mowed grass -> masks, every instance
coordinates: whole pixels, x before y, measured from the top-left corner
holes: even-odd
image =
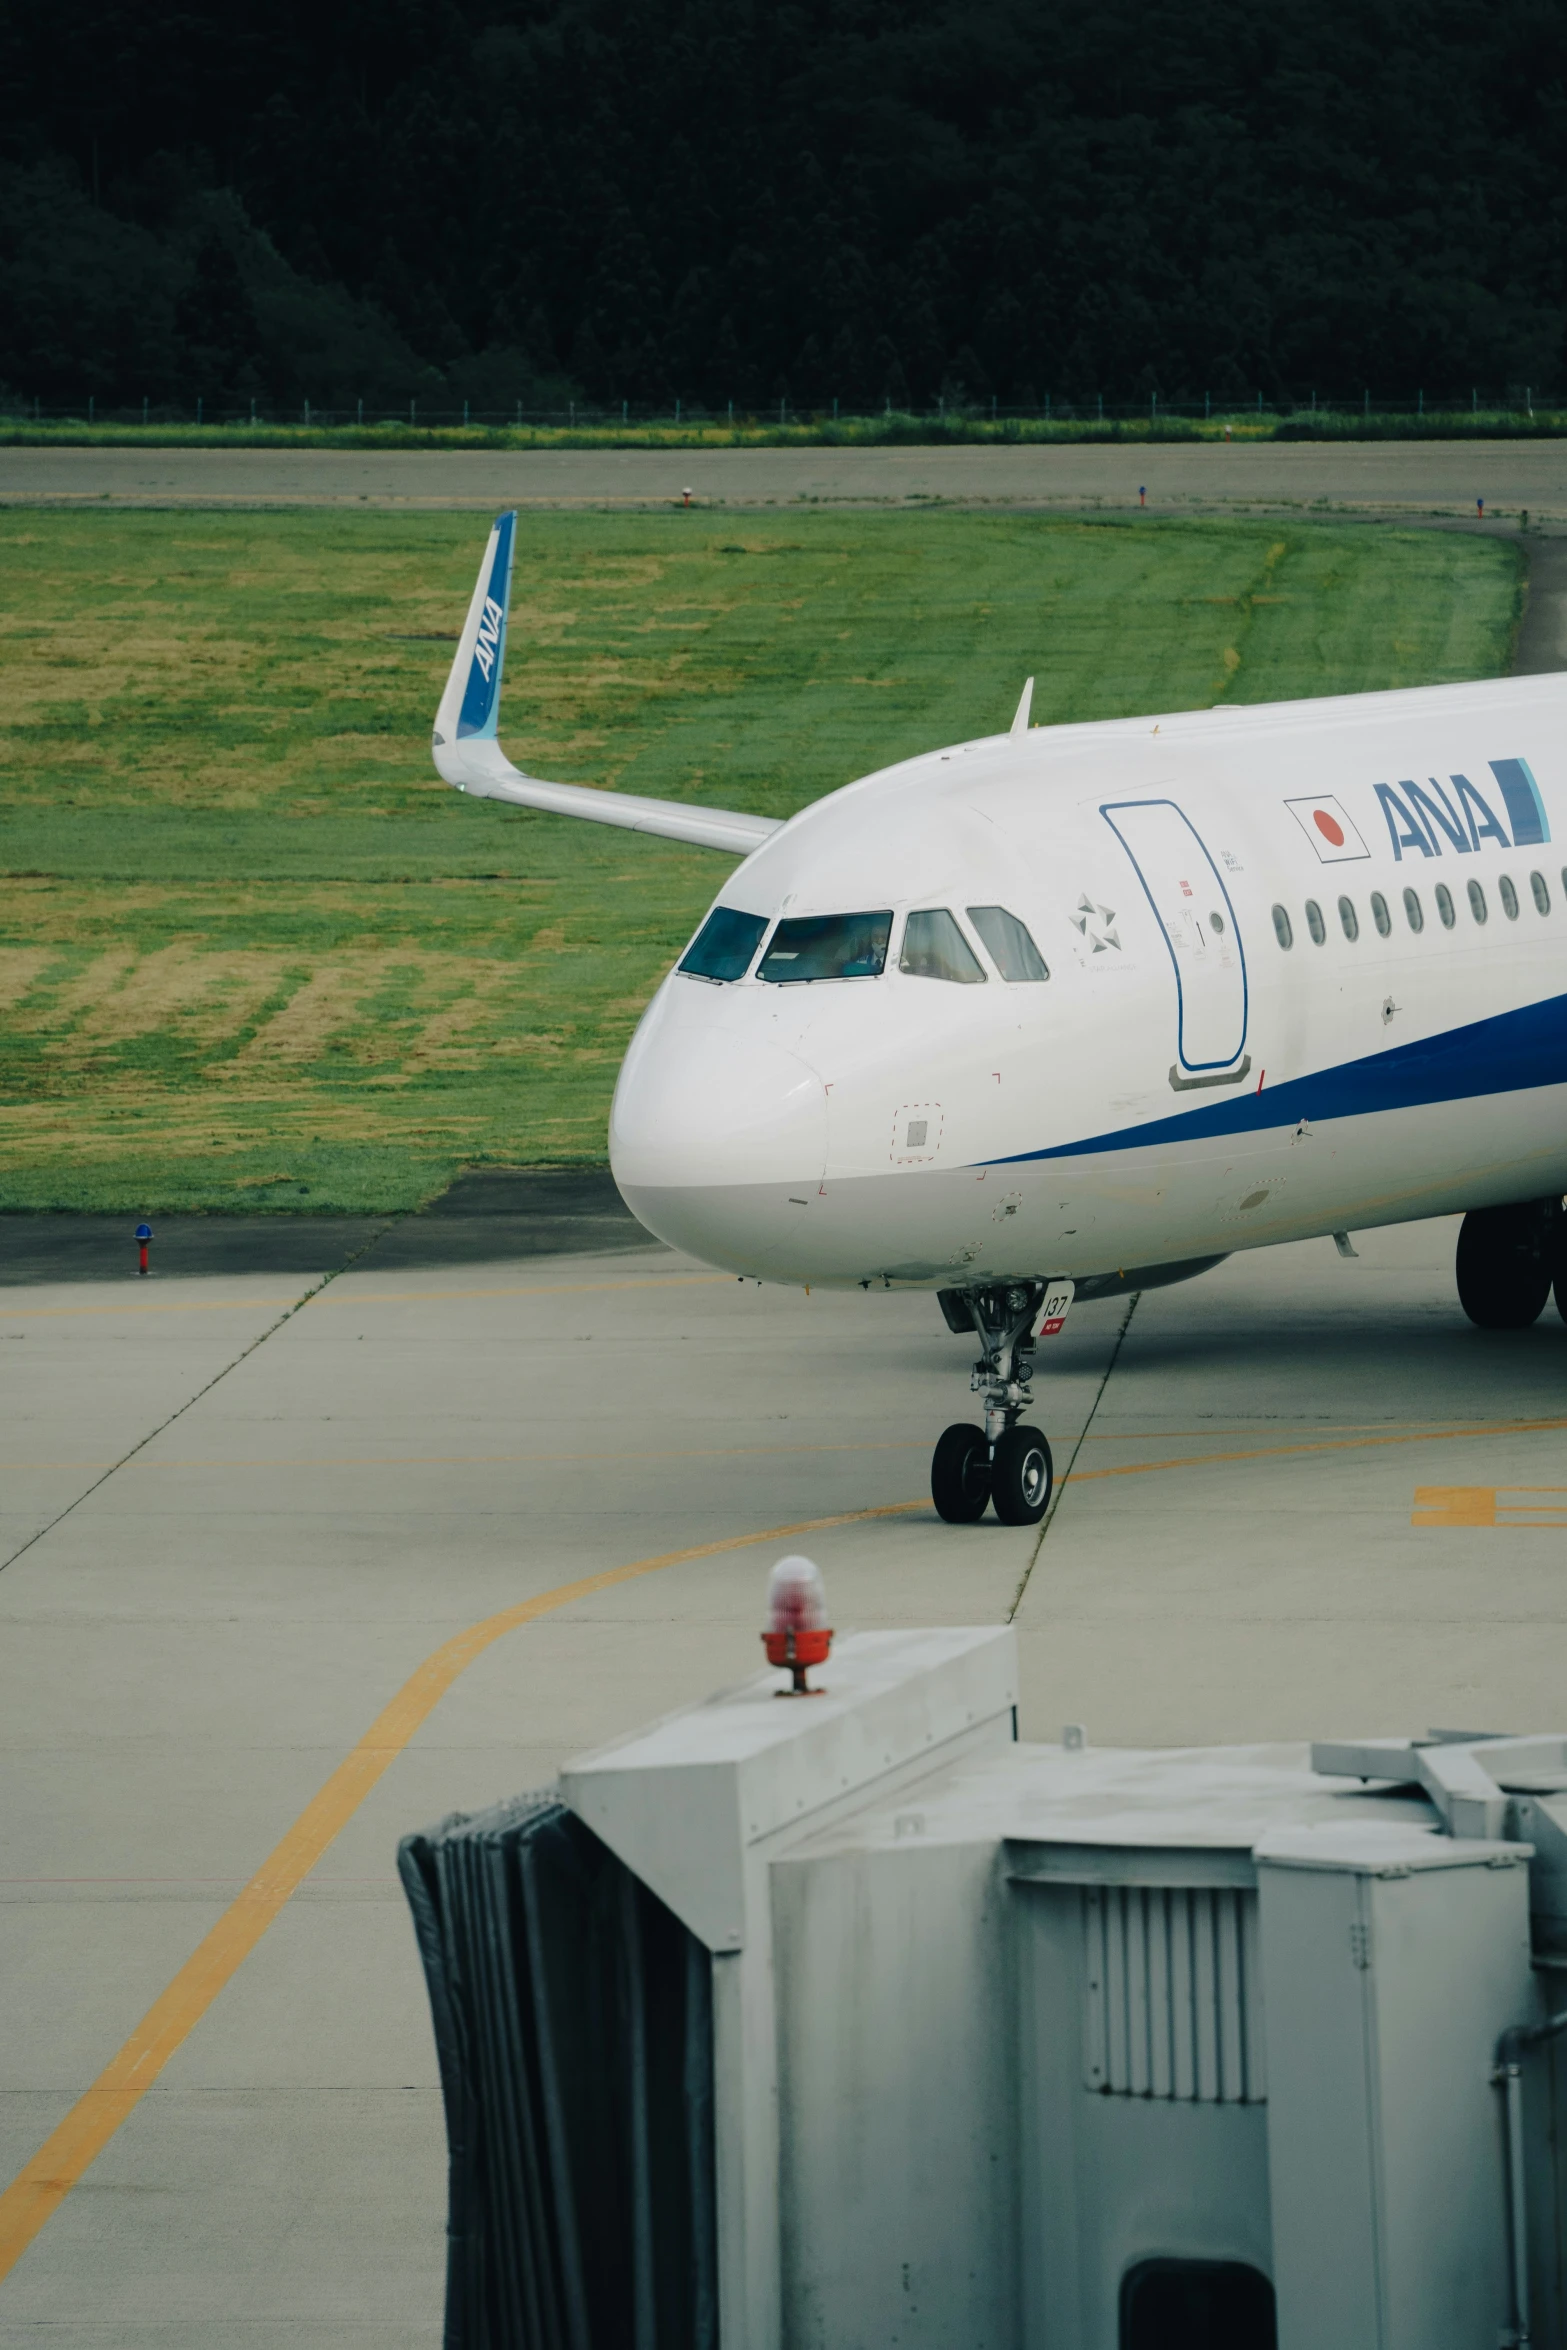
[[[614,1074],[641,1009],[731,868],[714,853],[458,797],[433,776],[427,737],[485,535],[469,514],[12,512],[0,531],[0,1207],[395,1209],[431,1196],[462,1164],[601,1162]],[[1030,671],[1040,722],[1490,676],[1505,667],[1520,594],[1513,548],[1463,535],[1310,524],[786,511],[523,515],[501,735],[518,763],[546,776],[784,815],[857,775],[930,746],[1004,729]]]

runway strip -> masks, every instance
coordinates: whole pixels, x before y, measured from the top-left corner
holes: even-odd
[[[658,1555],[577,1580],[492,1615],[442,1644],[408,1679],[242,1890],[96,2080],[0,2198],[0,2280],[5,2276],[89,2168],[370,1792],[467,1666],[505,1634],[567,1605],[665,1568],[850,1524],[912,1512],[929,1506],[921,1500],[799,1522]]]
[[[1489,516],[1528,509],[1532,521],[1567,518],[1567,442],[1521,439],[1450,441],[1211,442],[1112,440],[1077,443],[946,446],[442,451],[49,446],[0,448],[0,506],[317,507],[394,509],[629,508],[681,511],[688,488],[695,509],[936,503],[1136,511],[1143,493],[1149,508],[1170,512],[1247,510],[1475,517],[1480,496]]]

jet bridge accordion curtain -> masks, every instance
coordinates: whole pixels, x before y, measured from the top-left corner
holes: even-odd
[[[398,1855],[431,1999],[450,2149],[445,2350],[717,2350],[710,1954],[575,1816],[552,1797],[527,1796],[404,1839]]]

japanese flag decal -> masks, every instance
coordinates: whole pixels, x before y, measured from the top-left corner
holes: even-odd
[[[1338,799],[1329,794],[1315,797],[1288,799],[1285,803],[1311,842],[1320,860],[1325,863],[1367,859],[1370,853],[1360,833]]]

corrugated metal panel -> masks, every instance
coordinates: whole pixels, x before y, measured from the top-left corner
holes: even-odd
[[[1103,2094],[1213,2103],[1259,2103],[1265,2100],[1257,1898],[1252,1891],[1106,1885],[1082,1890],[1084,1964],[1084,2074],[1087,2087]]]

